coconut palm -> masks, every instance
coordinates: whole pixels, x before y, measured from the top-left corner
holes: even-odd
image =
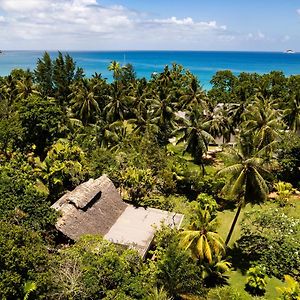
[[[293,96],[291,100],[289,100],[287,109],[285,109],[283,113],[289,128],[291,130],[295,132],[299,132],[300,130],[300,95],[297,95],[297,94]]]
[[[224,242],[220,236],[216,232],[216,219],[211,217],[210,213],[207,209],[203,210],[200,209],[200,206],[197,202],[195,209],[196,214],[191,223],[186,230],[181,233],[181,245],[185,250],[190,249],[192,256],[196,259],[210,263],[212,263],[214,258],[224,254],[225,252]]]
[[[148,104],[146,100],[148,95],[147,87],[147,83],[146,79],[142,78],[144,79],[137,80],[133,83],[130,84],[128,90],[128,99],[129,101],[131,106],[135,108],[133,109],[139,112],[146,111],[147,109]]]
[[[149,104],[149,108],[150,118],[155,119],[155,122],[159,128],[158,137],[159,141],[163,144],[167,144],[172,132],[176,126],[175,119],[173,99],[173,95],[170,93],[168,93],[166,89],[159,87],[158,91],[153,91],[151,99],[146,99]]]
[[[187,91],[180,98],[180,109],[188,109],[195,105],[197,106],[201,105],[203,109],[206,107],[206,102],[207,98],[205,93],[199,85],[197,79],[193,76],[192,76],[190,84],[187,88]]]
[[[160,87],[165,88],[169,87],[172,81],[171,74],[171,73],[169,69],[168,65],[166,65],[163,72],[159,74],[159,75],[157,79],[157,83]]]
[[[88,80],[82,79],[71,86],[71,93],[69,97],[71,98],[72,109],[75,114],[85,125],[90,122],[94,119],[96,114],[100,112],[98,101],[98,98],[94,91],[95,87],[90,85]]]
[[[207,114],[208,122],[209,133],[215,138],[218,138],[223,137],[223,141],[229,142],[230,140],[230,134],[234,132],[231,119],[228,114],[228,104],[218,104],[213,110],[213,111]]]
[[[252,203],[264,201],[267,197],[268,189],[265,178],[269,173],[266,166],[265,153],[266,148],[270,146],[270,144],[259,150],[255,147],[253,142],[249,137],[241,140],[235,148],[228,148],[223,157],[225,164],[224,168],[217,173],[220,175],[228,176],[228,180],[222,191],[226,196],[237,201],[238,208],[225,243],[227,245],[230,240],[232,234],[242,208],[248,203]]]
[[[276,140],[280,139],[280,130],[284,127],[281,114],[279,110],[273,109],[275,102],[271,100],[262,98],[256,98],[256,100],[253,104],[249,106],[245,114],[246,121],[242,124],[245,129],[245,134],[254,133],[254,142],[256,146],[260,149]]]
[[[111,91],[109,96],[108,97],[108,103],[105,107],[104,110],[105,118],[110,121],[113,122],[120,120],[124,120],[125,114],[127,109],[126,107],[125,98],[120,85],[118,82],[114,82],[111,86]]]
[[[211,263],[205,262],[203,263],[204,267],[202,274],[205,284],[208,287],[214,287],[218,285],[224,285],[227,283],[228,275],[225,274],[230,270],[231,266],[231,263],[223,259],[222,260],[222,256],[216,256]]]
[[[175,133],[181,137],[177,140],[177,144],[184,141],[186,144],[184,152],[190,153],[193,157],[196,163],[202,166],[203,174],[205,171],[203,161],[203,155],[207,152],[209,143],[215,140],[209,132],[209,126],[210,124],[202,112],[200,107],[194,107],[192,111],[187,114],[185,119],[183,121],[183,125]]]
[[[121,67],[120,63],[116,61],[112,61],[108,67],[109,72],[110,71],[113,71],[113,78],[116,80],[118,80],[119,77],[121,72]]]
[[[32,76],[30,73],[26,73],[21,79],[17,81],[17,85],[16,85],[18,92],[18,98],[23,99],[27,99],[29,95],[33,94],[32,93],[40,95],[40,94],[35,88],[33,84]]]
[[[135,117],[127,121],[129,122],[129,123],[134,125],[133,131],[136,133],[141,134],[145,134],[146,132],[151,133],[155,133],[156,135],[159,131],[159,128],[157,124],[158,120],[158,118],[153,118],[149,112],[150,111],[144,111],[134,110]]]
[[[101,147],[108,148],[113,150],[117,150],[118,146],[120,146],[121,141],[125,139],[127,137],[128,131],[127,133],[127,128],[123,121],[116,121],[112,123],[104,120],[99,120],[95,126],[96,138],[96,139],[98,143]]]

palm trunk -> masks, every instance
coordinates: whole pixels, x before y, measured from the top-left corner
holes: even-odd
[[[242,204],[240,203],[238,206],[238,208],[233,221],[230,229],[226,239],[225,244],[227,246],[231,238],[232,234],[237,222],[239,216],[242,208]]]

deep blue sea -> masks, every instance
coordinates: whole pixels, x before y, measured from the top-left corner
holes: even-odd
[[[181,64],[188,69],[198,77],[202,85],[206,89],[210,87],[209,82],[216,71],[221,70],[229,69],[235,74],[242,72],[248,72],[267,73],[273,70],[283,71],[285,75],[300,74],[300,53],[291,54],[276,52],[243,52],[199,51],[97,51],[86,51],[82,52],[76,51],[67,52],[73,57],[79,67],[83,68],[87,77],[89,77],[96,72],[101,74],[110,81],[112,79],[111,72],[107,71],[107,67],[112,60],[116,60],[123,64],[130,63],[134,66],[138,76],[143,77],[150,78],[153,72],[161,72],[166,64],[170,64],[174,62]],[[43,55],[43,51],[4,51],[0,56],[0,75],[8,75],[12,69],[17,68],[29,69],[34,70],[38,58]],[[58,52],[50,52],[51,56],[55,57]]]

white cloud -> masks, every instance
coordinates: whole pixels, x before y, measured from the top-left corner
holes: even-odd
[[[164,25],[168,25],[191,26],[195,28],[200,29],[206,30],[209,29],[225,30],[228,28],[224,25],[219,26],[216,21],[201,22],[197,22],[195,21],[190,17],[185,18],[181,19],[177,19],[177,18],[173,16],[173,17],[165,19],[154,19],[152,22],[155,24]]]
[[[179,48],[186,48],[208,46],[210,42],[218,40],[226,42],[227,31],[226,25],[219,25],[216,20],[202,21],[195,20],[190,17],[181,18],[173,17],[161,19],[149,19],[145,13],[133,11],[119,5],[109,6],[103,6],[95,0],[0,0],[0,11],[4,12],[3,17],[0,16],[0,36],[7,48],[72,49],[144,49],[153,49],[172,48],[177,44]],[[233,40],[229,36],[227,40]]]
[[[193,19],[189,17],[182,19],[178,19],[175,17],[170,17],[172,18],[164,19],[154,19],[153,22],[155,23],[162,24],[166,24],[183,25],[194,25],[194,23]]]
[[[266,35],[259,30],[257,32],[253,33],[248,33],[246,37],[246,39],[251,40],[253,40],[257,41],[266,39]]]

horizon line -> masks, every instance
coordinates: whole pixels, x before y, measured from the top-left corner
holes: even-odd
[[[286,53],[287,49],[285,50],[181,50],[175,49],[176,50],[169,49],[161,50],[155,49],[157,50],[145,49],[141,50],[137,49],[136,50],[130,49],[131,50],[126,49],[114,50],[99,50],[79,49],[1,49],[2,53],[5,52],[20,51],[25,52],[29,51],[40,52],[253,52],[274,53]],[[296,51],[295,51],[294,53],[300,53]]]

